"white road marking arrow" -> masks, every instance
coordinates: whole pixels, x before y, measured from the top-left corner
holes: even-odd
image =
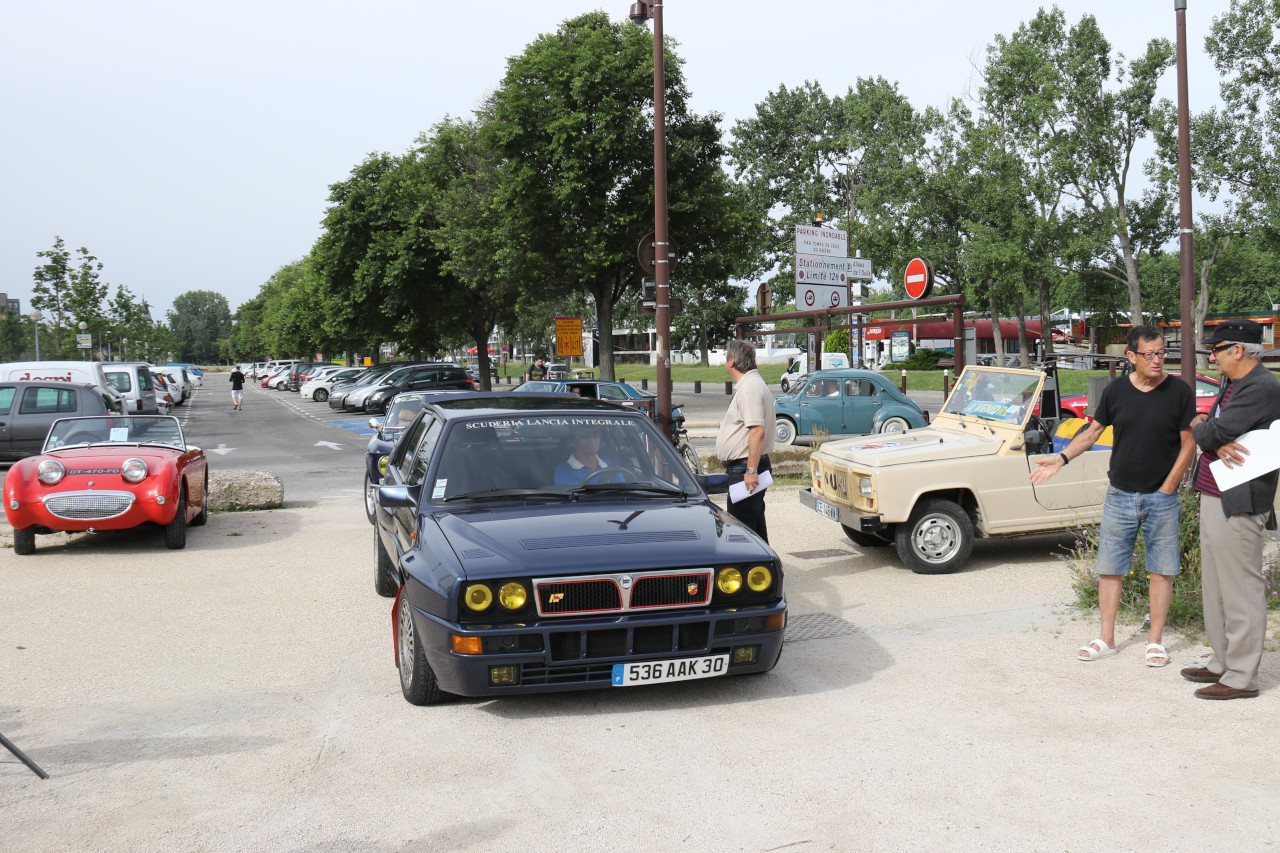
[[[228,448],[224,443],[220,443],[217,448],[210,449],[210,452],[225,455],[237,449],[235,448]]]
[[[326,441],[319,441],[313,446],[324,446],[328,447],[333,450],[342,449],[343,445],[339,443],[337,443]]]

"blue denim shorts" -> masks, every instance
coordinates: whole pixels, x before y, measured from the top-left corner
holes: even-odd
[[[1106,493],[1100,530],[1096,571],[1097,575],[1124,575],[1131,570],[1139,529],[1143,533],[1146,552],[1146,573],[1173,576],[1180,573],[1180,547],[1179,543],[1180,503],[1178,493],[1170,495],[1159,491],[1148,493],[1123,491],[1109,486]]]

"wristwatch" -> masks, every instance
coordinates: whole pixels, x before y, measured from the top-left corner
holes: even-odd
[[[756,474],[757,473],[757,469],[752,467],[748,467],[747,469],[746,467],[746,473],[752,474]]]

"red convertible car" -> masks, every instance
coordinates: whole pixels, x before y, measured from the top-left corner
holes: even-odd
[[[208,465],[204,451],[186,445],[177,418],[169,416],[108,416],[57,419],[51,427],[41,454],[14,463],[4,480],[4,509],[13,531],[15,554],[23,555],[35,552],[35,534],[130,529],[147,523],[164,528],[166,546],[174,550],[185,547],[187,525],[203,525],[207,520]]]

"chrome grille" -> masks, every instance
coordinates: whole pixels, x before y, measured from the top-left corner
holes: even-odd
[[[116,491],[84,491],[86,492],[62,493],[47,496],[42,499],[45,507],[52,515],[61,518],[77,520],[102,519],[112,518],[123,514],[129,510],[136,497],[131,493]]]

